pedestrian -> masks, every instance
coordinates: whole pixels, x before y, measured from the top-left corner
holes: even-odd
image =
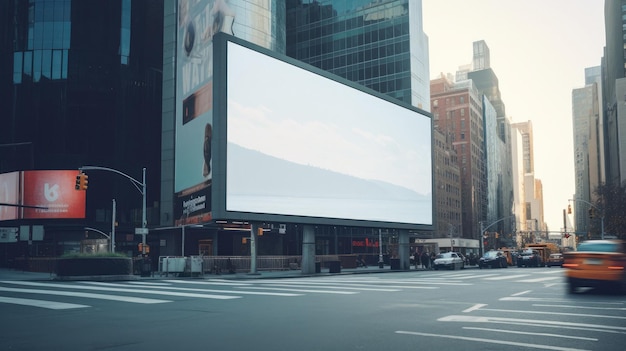
[[[425,269],[430,269],[430,256],[428,252],[426,251],[425,250],[422,254],[421,258],[422,264]]]

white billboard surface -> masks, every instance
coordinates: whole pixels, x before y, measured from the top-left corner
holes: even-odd
[[[227,48],[227,112],[226,116],[227,136],[225,210],[232,212],[408,224],[430,226],[433,220],[432,123],[431,118],[415,108],[405,107],[383,98],[229,41]]]

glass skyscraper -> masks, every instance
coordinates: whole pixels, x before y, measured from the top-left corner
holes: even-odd
[[[421,1],[396,0],[382,1],[361,0],[347,1],[287,1],[287,55],[347,79],[353,81],[422,109],[430,110],[429,104],[430,98],[428,64],[428,40],[422,29]]]

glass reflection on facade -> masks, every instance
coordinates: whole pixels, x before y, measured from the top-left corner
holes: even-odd
[[[429,87],[427,39],[422,31],[421,10],[421,1],[394,0],[384,1],[358,0],[341,2],[326,0],[327,1],[287,2],[287,55],[366,86],[417,107],[429,110]]]
[[[54,80],[67,78],[68,56],[68,51],[70,44],[71,23],[70,19],[71,11],[71,0],[46,1],[42,0],[16,1],[15,12],[15,26],[13,83],[18,84],[25,80],[30,80],[37,82],[42,79]]]

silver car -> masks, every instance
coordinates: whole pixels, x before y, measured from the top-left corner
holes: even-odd
[[[433,263],[433,266],[435,270],[446,268],[452,270],[459,269],[463,269],[465,264],[463,258],[458,253],[454,252],[448,252],[444,253],[441,253],[437,255]]]

